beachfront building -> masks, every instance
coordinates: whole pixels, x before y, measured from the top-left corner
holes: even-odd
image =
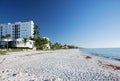
[[[50,41],[49,43],[50,39],[48,37],[44,37],[42,38],[47,39],[48,43],[45,44],[43,48],[46,49],[50,49]]]
[[[12,46],[15,47],[25,47],[34,48],[34,45],[35,41],[27,39],[26,42],[25,42],[23,38],[18,38],[20,39],[16,39],[16,40],[12,42]]]
[[[20,22],[10,23],[4,24],[0,24],[0,45],[6,45],[6,42],[4,41],[11,41],[12,43],[11,42],[13,48],[14,47],[27,47],[32,48],[34,45],[34,41],[30,40],[27,40],[27,43],[23,45],[22,42],[24,38],[30,39],[28,38],[33,37],[34,37],[33,33],[34,35],[34,22],[33,21],[29,21],[27,22]],[[5,37],[7,36],[5,35],[10,35],[9,39]]]

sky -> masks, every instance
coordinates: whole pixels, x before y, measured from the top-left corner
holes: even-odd
[[[66,44],[75,45],[80,47],[93,48],[120,47],[120,0],[0,0],[0,23],[6,23],[10,22],[12,23],[20,21],[22,22],[26,21],[33,20],[36,25],[40,26],[40,36],[45,37],[49,37],[52,42],[58,42],[62,44]]]

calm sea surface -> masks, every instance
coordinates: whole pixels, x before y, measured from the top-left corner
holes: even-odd
[[[84,48],[86,49],[81,49],[81,50],[83,53],[88,55],[89,53],[91,55],[103,57],[116,60],[120,61],[120,48]]]

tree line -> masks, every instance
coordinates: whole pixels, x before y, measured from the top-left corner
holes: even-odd
[[[52,50],[59,49],[72,49],[79,48],[79,47],[72,45],[66,45],[68,44],[62,45],[63,44],[56,42],[57,43],[53,43],[49,40],[48,40],[45,38],[40,37],[40,31],[39,33],[40,27],[36,25],[34,28],[34,38],[30,38],[35,41],[35,45],[37,49],[46,49],[45,46],[47,44],[51,45],[50,46],[50,49],[54,49]]]

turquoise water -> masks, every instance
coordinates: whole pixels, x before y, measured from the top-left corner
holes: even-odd
[[[86,49],[81,49],[81,50],[83,53],[97,56],[108,58],[120,61],[120,48],[84,48]]]

